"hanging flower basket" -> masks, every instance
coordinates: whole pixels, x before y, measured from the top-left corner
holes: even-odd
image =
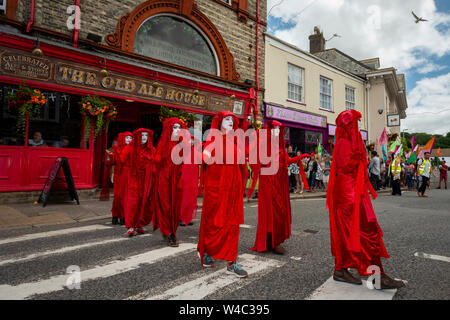
[[[88,95],[87,97],[83,97],[80,103],[80,110],[85,119],[84,126],[84,141],[88,140],[90,135],[91,123],[95,123],[94,140],[103,129],[107,133],[110,121],[114,121],[117,117],[117,110],[115,106],[108,100],[103,98],[96,95],[92,96]]]
[[[19,135],[24,135],[26,129],[27,115],[32,117],[36,117],[40,116],[42,108],[48,101],[45,97],[39,90],[33,89],[25,85],[25,82],[22,82],[19,86],[18,90],[11,94],[7,95],[8,105],[10,109],[17,110],[17,131]]]
[[[255,130],[260,130],[263,126],[262,122],[259,120],[256,121],[256,123],[253,119],[250,123],[250,126]]]
[[[161,105],[159,119],[162,122],[167,118],[175,117],[179,119],[188,127],[192,127],[194,126],[194,122],[198,120],[198,118],[193,114],[180,109],[173,109],[162,106]]]

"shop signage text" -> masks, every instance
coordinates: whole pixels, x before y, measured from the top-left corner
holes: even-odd
[[[314,115],[297,111],[274,106],[267,104],[266,107],[266,117],[276,119],[287,121],[304,124],[314,126],[325,128],[327,124],[327,120],[326,117]]]

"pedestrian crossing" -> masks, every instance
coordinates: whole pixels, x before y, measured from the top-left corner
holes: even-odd
[[[277,276],[305,260],[297,256],[280,257],[273,254],[262,254],[251,251],[239,253],[237,261],[248,273],[248,278],[240,278],[226,273],[226,262],[217,260],[214,268],[202,268],[198,257],[196,240],[193,236],[182,238],[179,247],[167,247],[158,233],[147,233],[130,239],[124,235],[124,228],[99,224],[88,226],[33,233],[15,237],[0,239],[0,300],[49,299],[72,299],[114,297],[133,300],[188,300],[215,299],[218,295],[226,299],[227,295],[265,281],[265,277]],[[312,288],[308,299],[392,299],[396,290],[370,290],[362,286],[353,286],[324,279],[325,283],[316,289]],[[28,244],[47,237],[51,238],[55,247],[35,249],[31,252],[22,249]],[[254,232],[255,227],[244,225],[248,232]],[[18,273],[34,272],[21,278]],[[9,251],[5,254],[1,246],[8,246]],[[120,252],[121,246],[126,246],[126,253]],[[46,265],[46,269],[38,269],[38,265]],[[114,294],[109,292],[113,290],[124,291]],[[140,287],[134,288],[132,283],[139,283]],[[16,252],[11,253],[11,246],[15,247]],[[120,284],[130,284],[122,288]],[[84,258],[90,256],[89,262]],[[254,299],[261,298],[255,295]],[[98,238],[91,235],[97,234]]]

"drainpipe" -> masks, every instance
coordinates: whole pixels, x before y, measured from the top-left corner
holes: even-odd
[[[77,48],[78,37],[80,20],[80,0],[76,0],[75,3],[76,8],[75,9],[75,23],[74,34],[73,47],[76,48]]]
[[[34,9],[35,1],[33,0],[31,0],[31,8],[30,19],[27,25],[26,32],[29,33],[31,29],[31,27],[34,22]]]
[[[370,106],[369,91],[371,86],[369,82],[365,85],[366,90],[367,102],[367,110],[366,114],[368,115],[366,116],[367,122],[367,142],[370,143],[370,131],[369,127],[370,123]]]
[[[257,15],[256,36],[256,67],[256,89],[255,100],[254,115],[254,119],[255,123],[257,121],[258,109],[258,96],[260,87],[259,86],[259,29],[260,19],[259,12],[260,2],[261,1],[257,0]]]

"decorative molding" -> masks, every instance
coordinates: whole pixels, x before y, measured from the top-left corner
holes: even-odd
[[[136,7],[133,11],[122,16],[117,24],[115,33],[106,35],[105,40],[108,45],[112,47],[117,48],[124,52],[133,53],[135,36],[137,31],[144,21],[154,15],[167,13],[170,14],[180,15],[188,19],[192,22],[206,35],[213,46],[219,61],[220,73],[220,77],[225,80],[232,81],[238,81],[240,77],[236,70],[234,59],[223,38],[218,30],[215,26],[197,7],[193,0],[154,0],[145,2]],[[160,64],[166,64],[162,60]]]

